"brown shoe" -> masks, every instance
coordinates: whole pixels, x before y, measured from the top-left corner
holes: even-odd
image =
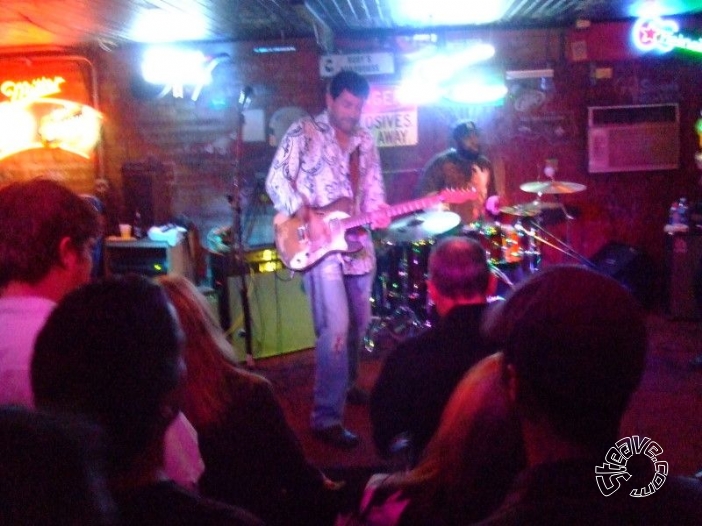
[[[364,390],[354,385],[347,392],[347,396],[346,400],[348,404],[355,405],[368,405],[370,397],[368,393]]]
[[[343,449],[351,449],[355,447],[359,444],[359,437],[339,424],[329,427],[321,429],[314,429],[313,434],[316,438],[330,445]]]

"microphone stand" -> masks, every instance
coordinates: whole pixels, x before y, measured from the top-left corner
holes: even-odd
[[[228,198],[232,211],[231,244],[229,255],[229,262],[228,275],[239,275],[239,290],[244,322],[244,330],[246,361],[247,367],[254,367],[252,344],[252,333],[251,312],[248,293],[247,278],[248,266],[246,262],[243,241],[241,194],[242,185],[241,162],[243,143],[243,134],[244,118],[243,111],[250,101],[251,88],[245,87],[240,94],[237,107],[237,119],[233,177],[233,193]]]

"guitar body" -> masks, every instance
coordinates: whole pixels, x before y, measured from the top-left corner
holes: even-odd
[[[352,253],[360,250],[363,245],[359,242],[347,239],[347,230],[342,226],[341,221],[351,216],[345,211],[350,209],[350,203],[348,199],[342,198],[323,208],[315,209],[312,213],[318,213],[326,226],[326,232],[322,235],[315,238],[310,234],[307,224],[297,218],[278,213],[274,219],[275,242],[279,257],[286,267],[292,270],[301,271],[309,269],[331,253]]]
[[[355,233],[365,225],[373,224],[373,219],[370,214],[361,214],[355,217],[349,215],[352,210],[352,201],[347,198],[342,198],[324,207],[309,211],[320,217],[323,228],[317,228],[318,232],[312,233],[308,224],[299,219],[280,213],[275,216],[274,221],[275,244],[280,258],[287,268],[300,272],[309,269],[331,253],[351,253],[359,251],[363,247]],[[383,213],[389,217],[407,214],[440,203],[460,203],[478,197],[473,189],[458,190],[446,189],[439,193],[410,201],[393,205],[383,209]]]

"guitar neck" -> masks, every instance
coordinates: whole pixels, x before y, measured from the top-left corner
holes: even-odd
[[[387,215],[393,217],[410,213],[415,211],[424,209],[437,204],[443,202],[445,198],[440,194],[428,196],[394,205],[392,205],[382,211]],[[342,224],[345,229],[357,227],[371,223],[371,213],[366,213],[355,216],[346,218],[342,220]]]

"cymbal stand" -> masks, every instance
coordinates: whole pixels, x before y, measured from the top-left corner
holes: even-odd
[[[530,229],[525,228],[520,217],[515,224],[515,228],[518,232],[522,232],[527,236],[528,240],[527,248],[524,252],[524,256],[527,260],[529,266],[528,270],[530,274],[539,270],[541,262],[541,251],[538,244],[539,240],[535,235],[534,224],[541,221],[540,215],[530,222]]]
[[[403,337],[414,335],[416,331],[425,328],[425,324],[421,321],[414,310],[410,307],[409,302],[410,296],[418,297],[420,295],[415,291],[410,292],[409,260],[412,250],[412,244],[408,243],[403,248],[398,274],[401,286],[400,303],[389,317],[393,331],[399,329]],[[409,328],[409,334],[404,333]],[[416,267],[418,262],[414,262]]]

